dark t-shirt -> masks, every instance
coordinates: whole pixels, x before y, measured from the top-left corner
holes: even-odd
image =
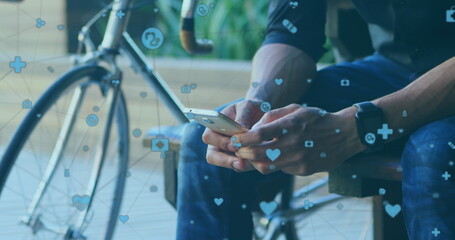
[[[423,73],[455,55],[455,0],[352,0],[359,13],[368,24],[373,45],[376,51],[391,59],[408,67],[419,73]],[[281,43],[292,45],[302,50],[308,54],[316,61],[320,58],[325,51],[323,47],[325,40],[326,0],[270,0],[269,13],[269,23],[267,29],[267,34],[264,44]],[[299,2],[297,7],[290,2]]]

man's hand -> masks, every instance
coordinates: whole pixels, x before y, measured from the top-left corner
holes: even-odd
[[[268,112],[253,127],[250,131],[233,136],[234,143],[241,147],[236,153],[236,159],[248,159],[256,169],[264,174],[280,170],[290,174],[299,175],[309,175],[314,173],[331,169],[342,163],[346,159],[365,149],[359,140],[354,115],[356,111],[354,107],[348,108],[336,113],[329,113],[317,108],[307,108],[296,104],[292,104],[285,107]],[[218,164],[212,161],[212,164],[227,167],[231,166]]]
[[[207,152],[207,161],[211,164],[224,167],[231,168],[237,171],[253,170],[255,168],[247,160],[237,157],[234,153],[239,147],[234,146],[231,137],[217,133],[207,128],[202,137],[204,142],[209,145]],[[260,110],[261,101],[247,100],[242,101],[231,105],[220,111],[225,115],[233,119],[245,127],[249,129],[265,114]]]

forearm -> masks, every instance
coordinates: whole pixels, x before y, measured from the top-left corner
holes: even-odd
[[[282,107],[291,103],[296,103],[303,95],[311,84],[307,79],[312,79],[316,74],[316,65],[310,57],[302,51],[292,46],[281,44],[269,44],[260,48],[253,59],[253,66],[251,78],[251,84],[246,96],[246,99],[260,100],[269,102],[273,108],[277,108]],[[276,79],[283,79],[282,83],[278,80],[276,83]]]
[[[455,57],[452,58],[423,75],[405,88],[392,94],[379,98],[372,102],[384,110],[385,120],[394,131],[390,141],[412,131],[421,126],[427,123],[447,117],[455,115]],[[396,130],[403,129],[403,134]]]

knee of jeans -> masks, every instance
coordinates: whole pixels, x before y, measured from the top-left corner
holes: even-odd
[[[455,117],[451,117],[440,121],[436,121],[423,126],[411,134],[403,151],[402,162],[404,174],[407,171],[414,169],[420,169],[419,175],[425,173],[424,169],[442,171],[451,169],[454,164],[455,154]]]

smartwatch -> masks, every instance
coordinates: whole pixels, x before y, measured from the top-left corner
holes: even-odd
[[[359,137],[363,145],[364,145],[368,148],[363,152],[369,153],[378,151],[383,149],[385,143],[382,137],[378,134],[378,130],[382,127],[385,122],[384,121],[383,111],[372,103],[370,102],[363,102],[352,105],[358,108],[357,112],[355,116]]]

